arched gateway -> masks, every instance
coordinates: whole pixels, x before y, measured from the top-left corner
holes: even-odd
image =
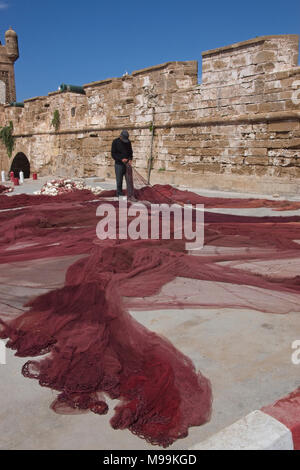
[[[23,170],[24,176],[24,178],[29,178],[30,176],[30,163],[28,159],[24,153],[20,152],[14,157],[14,158],[11,165],[10,171],[13,171],[15,177],[19,177],[19,172]]]

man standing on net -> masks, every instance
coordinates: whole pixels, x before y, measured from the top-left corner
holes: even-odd
[[[113,140],[111,149],[111,153],[112,157],[115,161],[115,168],[117,191],[117,196],[123,196],[123,178],[125,174],[127,190],[127,194],[128,198],[133,198],[133,187],[132,170],[131,166],[133,157],[132,145],[129,139],[129,134],[127,130],[122,130],[122,131],[119,137]]]

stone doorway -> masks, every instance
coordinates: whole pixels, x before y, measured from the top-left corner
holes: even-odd
[[[13,171],[15,177],[19,177],[19,172],[23,170],[24,176],[24,178],[29,178],[30,176],[30,163],[28,159],[24,153],[20,152],[14,157],[14,158],[11,165],[10,171]]]

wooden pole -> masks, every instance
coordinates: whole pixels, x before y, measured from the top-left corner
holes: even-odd
[[[150,155],[148,161],[148,169],[147,184],[150,184],[150,178],[152,167],[153,153],[153,149],[154,131],[154,108],[152,108],[152,117],[151,134],[150,151]]]

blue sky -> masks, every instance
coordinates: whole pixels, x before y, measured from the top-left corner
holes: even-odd
[[[276,34],[300,34],[300,0],[254,0],[247,2],[232,0],[222,1],[180,0],[122,0],[81,0],[51,0],[0,0],[0,40],[4,44],[4,33],[11,25],[19,37],[20,58],[15,65],[17,94],[18,101],[35,96],[44,95],[57,89],[61,82],[79,85],[111,77],[122,76],[126,71],[130,73],[134,70],[172,60],[197,60],[201,69],[201,52],[206,50],[249,39],[256,36]]]

